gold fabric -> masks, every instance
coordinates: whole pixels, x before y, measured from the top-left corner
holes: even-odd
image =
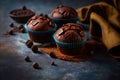
[[[90,5],[79,8],[76,10],[78,14],[79,21],[84,23],[88,22],[86,23],[90,23],[90,37],[95,40],[102,42],[106,47],[109,51],[112,48],[117,46],[120,45],[120,0],[103,0],[103,1]]]

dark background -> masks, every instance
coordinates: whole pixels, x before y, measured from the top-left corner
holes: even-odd
[[[0,80],[120,80],[120,63],[117,61],[108,56],[108,53],[106,52],[102,53],[91,59],[85,62],[80,62],[76,63],[74,62],[69,62],[51,58],[46,54],[35,54],[22,43],[19,40],[19,34],[15,33],[17,34],[13,36],[4,36],[3,33],[11,29],[9,26],[10,21],[11,22],[15,22],[9,17],[9,11],[13,10],[14,9],[20,8],[25,5],[28,8],[33,10],[38,14],[40,13],[49,14],[52,9],[59,5],[65,5],[70,6],[76,9],[82,6],[88,5],[100,1],[98,0],[4,0],[0,1]],[[36,62],[43,68],[39,70],[33,68],[32,65],[33,62]],[[26,56],[26,55],[30,57],[32,61],[32,62],[27,62],[24,60],[24,56]],[[51,61],[53,61],[59,66],[51,66]]]

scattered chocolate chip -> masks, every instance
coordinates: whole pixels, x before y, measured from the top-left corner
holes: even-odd
[[[13,30],[9,30],[11,31],[8,31],[9,36],[10,35],[14,35],[14,31]]]
[[[26,32],[25,28],[23,28],[19,30],[21,33],[25,33]]]
[[[31,62],[31,61],[29,56],[25,56],[24,60],[25,58],[25,61],[30,62]]]
[[[38,46],[34,45],[31,47],[31,48],[34,53],[38,53]]]
[[[34,67],[32,68],[39,69],[40,69],[39,64],[35,62],[33,62],[32,66]]]
[[[56,66],[57,66],[53,60],[51,63],[51,65]]]
[[[17,26],[19,30],[25,27],[21,24],[20,24]]]
[[[53,58],[57,58],[54,52],[50,52],[50,57]]]
[[[9,23],[10,28],[11,27],[14,27],[14,23]]]
[[[28,48],[31,48],[33,46],[33,42],[31,40],[27,40],[26,43],[25,43]]]
[[[23,5],[22,10],[27,10],[26,6],[24,6]]]

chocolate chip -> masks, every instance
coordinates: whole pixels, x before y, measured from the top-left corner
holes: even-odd
[[[63,14],[64,16],[64,18],[69,18],[69,13],[65,11]]]
[[[23,28],[19,30],[21,33],[25,33],[27,31]]]
[[[61,13],[63,16],[65,12],[66,14],[66,11],[61,12]]]
[[[14,35],[14,31],[12,30],[11,30],[7,33],[10,35]]]
[[[46,15],[45,13],[44,17],[48,17],[47,13]]]
[[[41,19],[45,20],[48,18],[44,17]]]
[[[53,58],[57,58],[54,52],[50,52],[50,57]]]
[[[64,33],[63,29],[60,29],[59,32],[59,36],[63,34],[64,34]]]
[[[11,27],[14,27],[14,23],[9,23],[10,28]]]
[[[23,5],[22,10],[27,10],[26,6],[24,6]]]
[[[25,56],[24,60],[25,58],[25,61],[30,62],[31,62],[31,61],[29,56]]]
[[[61,9],[57,10],[59,11],[59,13],[63,15],[65,11]]]
[[[80,31],[80,33],[79,33],[81,37],[85,36],[85,35],[84,31]]]
[[[56,66],[58,65],[54,63],[56,62],[52,61],[51,64],[51,65]]]
[[[31,48],[33,46],[33,42],[31,40],[27,40],[27,42],[25,43],[28,48]]]
[[[25,27],[21,24],[20,24],[17,26],[19,30]]]
[[[39,69],[40,69],[39,64],[35,62],[33,62],[32,66],[34,67],[32,68]]]
[[[32,22],[32,25],[35,26],[38,24],[39,24],[39,20],[34,20],[36,21]]]
[[[39,16],[43,16],[42,12],[40,15],[39,13]]]
[[[34,45],[31,47],[31,48],[34,53],[38,53],[38,46]]]

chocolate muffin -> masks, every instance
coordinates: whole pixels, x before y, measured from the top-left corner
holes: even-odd
[[[60,51],[61,53],[69,55],[75,55],[79,54],[80,49],[84,43],[86,43],[87,38],[85,37],[87,37],[85,33],[83,28],[78,24],[74,23],[66,23],[68,24],[64,24],[61,28],[58,29],[54,35],[54,39],[57,45],[57,47]]]
[[[26,23],[31,17],[35,15],[35,12],[29,9],[27,9],[24,5],[21,9],[17,9],[10,11],[9,16],[14,20],[19,23]]]
[[[52,20],[46,15],[41,14],[39,15],[34,16],[30,19],[28,20],[30,21],[28,21],[26,26],[25,27],[28,33],[31,40],[35,42],[42,43],[46,43],[51,41],[52,40],[52,36],[56,29],[56,26]]]
[[[77,14],[76,10],[71,7],[67,6],[59,5],[61,6],[56,7],[52,12],[51,10],[50,17],[55,21],[53,22],[57,23],[57,25],[61,26],[63,24],[70,22],[76,22],[77,20]]]

